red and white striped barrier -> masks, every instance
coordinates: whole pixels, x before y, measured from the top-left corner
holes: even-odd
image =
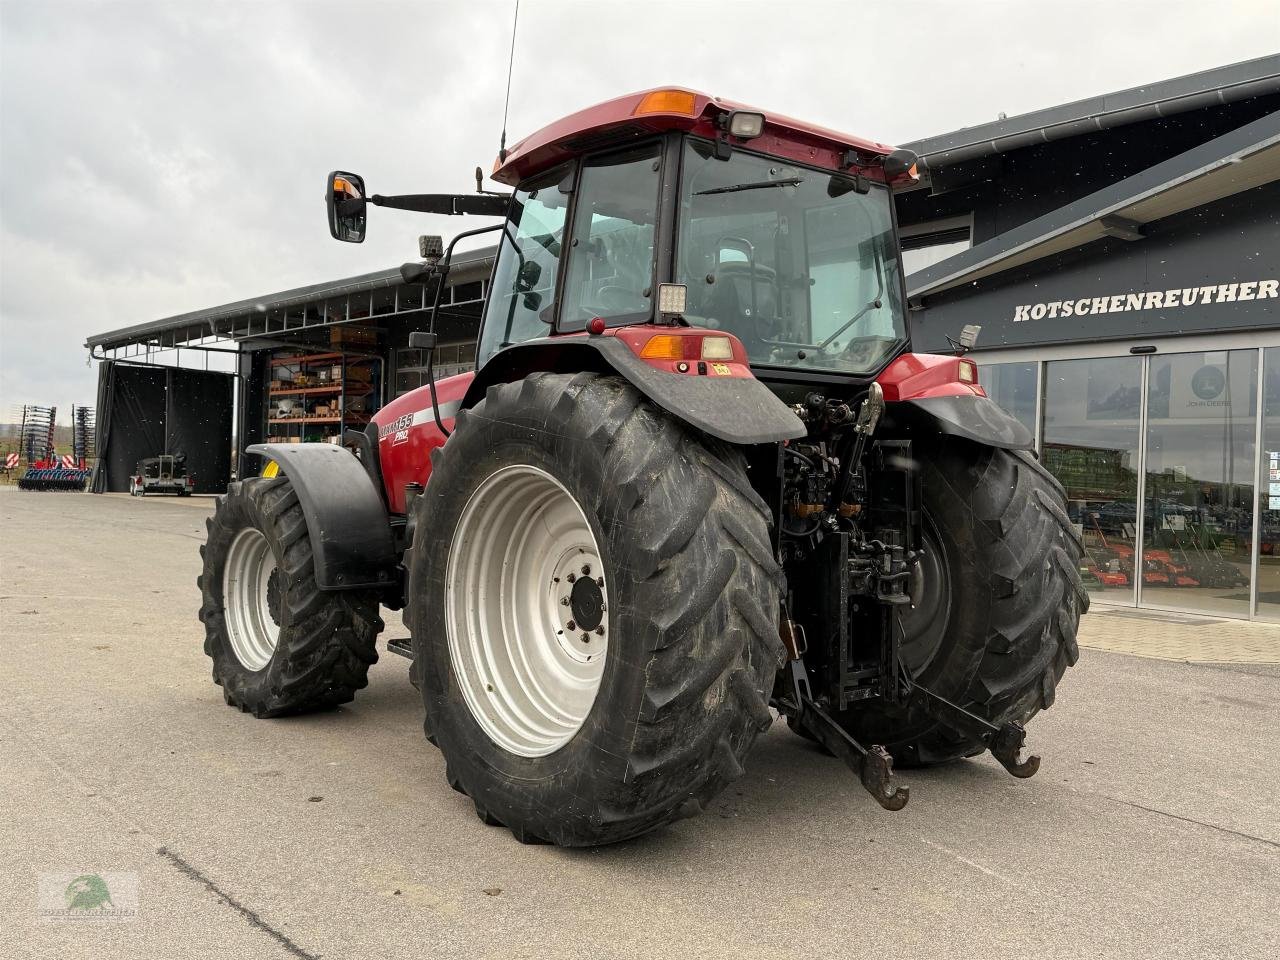
[[[21,456],[17,453],[11,453],[6,456],[5,463],[5,469],[14,469],[18,464]]]

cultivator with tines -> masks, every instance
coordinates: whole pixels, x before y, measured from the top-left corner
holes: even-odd
[[[21,450],[25,459],[29,465],[52,460],[54,456],[54,434],[56,418],[56,407],[46,407],[34,405],[23,405],[19,437]]]
[[[20,445],[28,466],[17,484],[20,489],[37,491],[80,492],[84,490],[89,473],[85,466],[88,448],[83,442],[92,439],[92,412],[83,407],[73,407],[73,419],[79,417],[73,431],[76,441],[74,454],[59,456],[55,453],[54,436],[56,420],[56,407],[24,405],[19,437]]]
[[[96,445],[95,412],[92,407],[72,405],[73,456],[77,464],[84,464],[95,455]]]

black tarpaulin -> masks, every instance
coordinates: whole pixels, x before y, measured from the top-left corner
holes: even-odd
[[[196,477],[195,493],[223,493],[230,479],[234,378],[232,374],[103,361],[100,371],[97,420],[99,428],[98,451],[99,463],[92,480],[93,492],[125,492],[139,460],[166,454],[186,456],[187,473]]]

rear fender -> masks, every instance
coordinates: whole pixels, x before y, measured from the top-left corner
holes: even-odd
[[[589,370],[620,375],[660,408],[698,430],[732,444],[741,445],[777,442],[806,435],[806,427],[784,403],[754,376],[726,377],[671,373],[656,368],[638,358],[628,345],[612,335],[581,337],[546,338],[515,345],[498,353],[478,372],[463,401],[464,409],[476,405],[493,384],[515,381],[538,371],[562,373]]]
[[[907,353],[899,356],[877,377],[886,401],[886,412],[890,419],[909,427],[916,425],[998,448],[1034,450],[1034,438],[1026,427],[987,397],[977,378],[976,364],[966,357]]]
[[[287,476],[296,492],[305,517],[313,551],[316,582],[320,590],[333,591],[392,587],[397,560],[388,515],[381,493],[360,461],[347,449],[329,443],[254,444],[245,451],[277,462],[280,472]]]
[[[962,437],[989,446],[1013,450],[1034,450],[1034,437],[1026,427],[985,395],[931,397],[909,400],[887,405],[887,412],[896,420],[926,422],[942,434]]]

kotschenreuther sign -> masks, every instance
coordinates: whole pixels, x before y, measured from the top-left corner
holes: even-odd
[[[1097,297],[1085,297],[1016,305],[1011,320],[1017,322],[1137,311],[1164,310],[1213,304],[1280,298],[1280,279],[1262,279],[1254,281],[1234,282],[1214,285],[1133,292]]]

